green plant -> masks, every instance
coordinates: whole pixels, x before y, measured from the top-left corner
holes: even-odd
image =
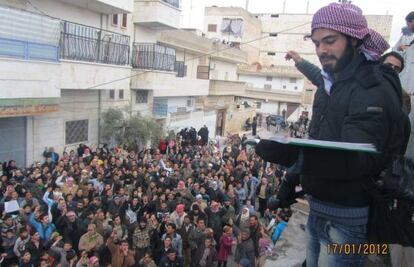
[[[102,113],[102,117],[103,121],[102,126],[102,137],[104,141],[109,142],[115,141],[117,144],[124,145],[130,148],[136,148],[141,145],[145,145],[149,142],[154,146],[158,144],[159,139],[163,134],[163,127],[152,118],[141,116],[139,113],[123,112],[119,109],[115,109],[111,108]]]

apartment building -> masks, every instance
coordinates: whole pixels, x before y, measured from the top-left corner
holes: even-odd
[[[206,106],[205,102],[211,88],[215,88],[216,81],[230,81],[237,82],[237,63],[247,63],[247,54],[238,49],[227,46],[209,39],[200,31],[196,29],[180,29],[181,1],[160,1],[135,0],[133,17],[134,27],[134,39],[131,62],[133,66],[131,84],[131,89],[137,102],[151,102],[152,113],[157,120],[164,125],[167,130],[173,130],[177,131],[183,128],[192,126],[198,129],[204,125],[208,126],[211,138],[215,136],[216,132],[217,110]],[[222,132],[220,123],[217,131]]]
[[[294,50],[298,52],[306,59],[319,66],[319,61],[314,51],[314,46],[310,39],[303,38],[310,34],[310,25],[313,14],[252,14],[239,7],[215,7],[206,7],[205,14],[205,26],[206,36],[215,40],[219,40],[232,46],[238,47],[248,53],[249,65],[239,65],[238,80],[246,82],[246,89],[243,95],[239,95],[238,100],[249,106],[256,106],[257,112],[283,115],[289,121],[295,121],[302,115],[311,116],[312,105],[315,88],[306,78],[295,69],[293,61],[286,61],[284,57],[289,50]],[[366,15],[369,26],[375,29],[389,40],[392,16]]]
[[[91,0],[87,1],[75,0],[50,0],[12,1],[0,0],[0,6],[0,89],[0,161],[15,159],[19,165],[30,164],[34,161],[42,159],[42,153],[46,147],[52,146],[59,152],[66,148],[74,148],[80,143],[97,144],[99,137],[99,114],[106,108],[114,106],[121,107],[129,104],[129,79],[124,79],[114,83],[106,83],[109,81],[130,76],[131,69],[129,65],[131,41],[133,0]]]

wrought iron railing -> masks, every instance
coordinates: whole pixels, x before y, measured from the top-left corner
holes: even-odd
[[[162,1],[167,3],[177,8],[180,8],[180,0],[162,0]]]
[[[170,71],[174,72],[175,67],[176,57],[176,53],[175,49],[161,45],[152,43],[134,43],[131,61],[133,68],[157,70]]]
[[[125,65],[129,64],[130,38],[129,36],[116,33],[93,27],[66,21],[61,21],[60,57],[66,59],[118,65]]]

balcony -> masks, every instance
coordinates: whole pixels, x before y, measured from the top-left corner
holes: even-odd
[[[59,33],[59,20],[54,19],[36,14],[15,9],[0,6],[0,26],[0,57],[24,59],[25,60],[58,61]]]
[[[248,85],[245,92],[243,96],[251,98],[282,102],[297,103],[302,103],[302,92],[293,92],[281,90],[266,90],[262,88],[258,88],[252,87]]]
[[[133,10],[133,0],[59,0],[76,6],[94,11],[100,13],[108,14],[131,13]]]
[[[246,87],[246,83],[245,82],[237,81],[230,81],[214,80],[210,80],[209,95],[219,96],[232,95],[243,95],[245,92]]]
[[[152,70],[169,71],[173,72],[175,70],[176,60],[176,53],[175,49],[160,45],[151,43],[134,43],[133,46],[132,58],[131,61],[133,68]]]
[[[179,28],[180,22],[180,0],[135,0],[133,18],[135,23],[149,28],[166,29]]]
[[[146,72],[141,70],[133,70],[132,73],[131,84],[131,88],[134,88],[146,90],[153,90],[153,97],[167,97],[190,96],[204,96],[208,95],[209,87],[209,80],[192,78],[187,76],[182,78],[178,77],[175,72],[155,71],[150,71]]]
[[[107,31],[97,28],[71,22],[63,21],[61,24],[60,55],[61,59],[73,60],[116,65],[127,65],[129,62],[130,38],[129,36]]]
[[[0,117],[35,115],[51,112],[58,110],[59,99],[60,95],[60,66],[58,61],[59,33],[59,20],[21,10],[0,6],[0,89]]]

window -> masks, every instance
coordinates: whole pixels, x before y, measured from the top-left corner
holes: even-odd
[[[176,61],[174,65],[174,71],[177,72],[176,78],[177,77],[186,77],[187,75],[187,66],[186,66],[184,61]]]
[[[193,99],[188,99],[187,102],[187,107],[193,107],[194,103]]]
[[[208,32],[217,32],[217,24],[208,24]]]
[[[119,89],[119,94],[118,95],[119,99],[124,99],[124,91],[122,88],[120,91]]]
[[[229,33],[227,34],[232,35],[236,38],[241,38],[242,36],[243,24],[243,20],[241,19],[235,18],[237,19],[231,18],[225,18],[222,20],[221,31],[223,33]]]
[[[278,18],[279,16],[279,14],[271,14],[271,18]]]
[[[144,104],[148,103],[148,91],[146,90],[136,90],[136,104]]]
[[[273,87],[272,86],[271,84],[264,84],[264,89],[269,90]]]
[[[294,89],[297,90],[299,88],[296,86],[294,86]]]
[[[197,68],[197,79],[209,79],[209,66],[200,66],[200,64]]]
[[[125,13],[123,14],[122,15],[122,25],[120,25],[124,28],[128,27],[127,26],[127,14]]]
[[[115,99],[115,90],[110,90],[109,93],[109,98],[111,99]]]
[[[270,76],[266,76],[266,81],[272,81],[272,77]]]
[[[292,83],[296,83],[296,78],[289,78],[289,82]]]
[[[261,109],[262,103],[260,102],[256,102],[256,108]]]
[[[113,14],[112,17],[112,25],[117,26],[118,24],[118,14]]]
[[[267,55],[271,56],[275,56],[275,52],[267,52]]]
[[[286,89],[286,85],[283,85],[283,89]]]
[[[73,144],[83,142],[88,140],[88,120],[78,120],[74,121],[67,121],[65,125],[65,144]]]

